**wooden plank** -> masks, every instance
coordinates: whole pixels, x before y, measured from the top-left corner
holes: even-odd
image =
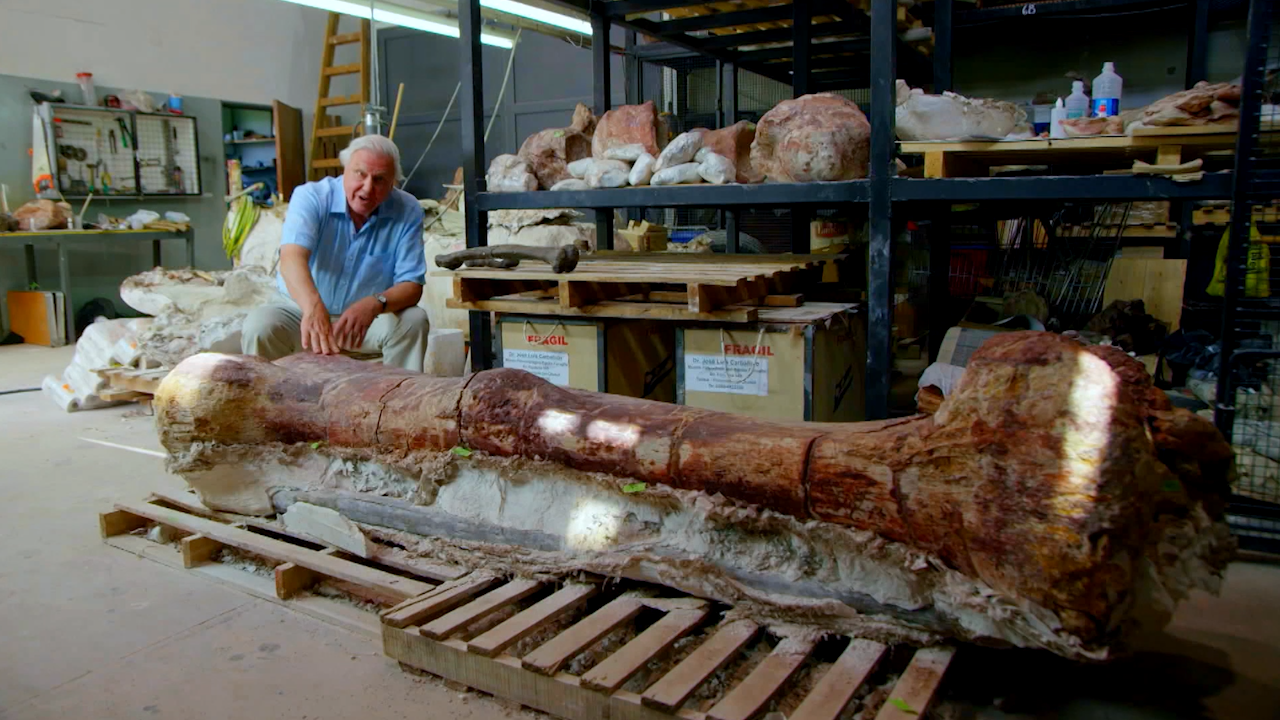
[[[852,699],[857,689],[875,669],[887,650],[887,646],[870,640],[852,639],[849,645],[791,716],[789,720],[836,720]]]
[[[623,596],[616,599],[525,656],[521,662],[524,668],[546,675],[551,675],[557,672],[561,666],[617,627],[638,615],[644,606],[637,598]]]
[[[889,696],[890,700],[886,702],[876,716],[876,720],[917,720],[925,716],[946,670],[954,655],[955,650],[951,647],[932,647],[918,650],[895,685]],[[910,711],[899,707],[893,700],[900,700]]]
[[[466,577],[446,587],[442,587],[419,601],[404,607],[398,606],[382,615],[383,622],[394,627],[404,627],[418,624],[447,612],[498,584],[501,579],[490,576]]]
[[[1180,324],[1187,259],[1160,259],[1120,257],[1113,261],[1104,289],[1103,306],[1107,306],[1116,300],[1142,299],[1147,313],[1160,320],[1170,324],[1170,330],[1176,330]]]
[[[689,633],[707,617],[707,610],[681,610],[669,613],[589,671],[582,678],[583,687],[608,692],[616,691],[631,677],[653,659],[668,651],[675,642]]]
[[[593,317],[738,323],[751,323],[758,319],[757,307],[738,305],[718,308],[706,313],[693,313],[685,306],[656,303],[637,303],[606,301],[578,308],[563,309],[556,301],[530,299],[500,298],[463,302],[448,297],[445,305],[451,309],[474,310],[515,314],[552,315],[571,317]]]
[[[336,96],[326,98],[322,98],[319,102],[319,107],[328,107],[354,105],[362,105],[361,96],[358,94],[344,95]]]
[[[644,292],[649,288],[644,284],[620,283],[611,283],[561,281],[559,285],[558,300],[562,308],[578,308],[603,301]]]
[[[306,175],[302,115],[301,111],[275,99],[273,103],[273,122],[275,133],[275,139],[277,174],[277,191],[287,202],[290,198],[294,188],[306,182]]]
[[[341,168],[342,166],[340,160],[336,158],[329,159],[314,160],[312,163],[312,167],[318,169]]]
[[[798,293],[793,294],[773,295],[768,295],[762,298],[762,305],[769,307],[798,307],[803,305],[805,301],[805,295]]]
[[[598,586],[591,584],[568,584],[555,593],[468,642],[468,650],[486,657],[493,657],[531,634],[543,625],[567,614],[597,594]]]
[[[320,580],[320,576],[310,570],[292,563],[284,563],[274,568],[275,593],[278,598],[284,600],[290,599],[299,593],[311,588]]]
[[[180,539],[180,549],[184,568],[189,569],[210,561],[210,558],[222,548],[224,544],[200,534],[194,534]]]
[[[1137,126],[1132,129],[1131,134],[1136,137],[1149,136],[1159,136],[1163,137],[1176,136],[1225,134],[1234,135],[1238,133],[1238,122],[1233,122],[1229,124],[1221,124],[1190,126],[1161,126],[1153,127]]]
[[[1161,166],[1176,166],[1182,164],[1182,147],[1179,145],[1162,145],[1157,148],[1156,165]]]
[[[429,584],[335,558],[329,555],[256,534],[244,529],[229,526],[210,520],[151,504],[117,504],[116,508],[189,532],[201,534],[235,548],[284,562],[292,562],[327,576],[372,587],[390,596],[405,598],[425,593],[434,587]]]
[[[755,637],[759,629],[758,625],[748,620],[737,620],[722,625],[710,639],[705,642],[642,694],[641,700],[644,705],[672,713],[683,704],[699,686],[724,666]]]
[[[438,640],[445,639],[460,630],[538,591],[544,585],[539,581],[524,579],[516,579],[498,588],[467,604],[457,608],[421,627],[420,632],[423,636]]]
[[[354,126],[348,126],[338,126],[321,129],[318,134],[322,137],[350,137],[354,130]]]
[[[128,533],[146,527],[149,523],[148,519],[134,513],[121,510],[116,510],[107,512],[99,513],[101,538],[105,538]]]
[[[331,45],[341,45],[361,42],[362,35],[358,32],[338,34],[328,37],[327,42]]]
[[[335,65],[323,68],[322,75],[329,77],[341,75],[358,74],[361,70],[361,63],[350,63],[352,64]]]
[[[706,714],[710,720],[748,720],[756,715],[782,690],[786,683],[807,658],[815,644],[810,639],[784,638],[774,649],[738,686],[734,688]]]
[[[582,688],[575,677],[562,673],[549,677],[524,670],[517,659],[505,655],[490,659],[467,651],[466,644],[458,640],[434,641],[419,635],[416,628],[398,629],[383,625],[383,653],[396,661],[492,695],[569,720],[601,720],[608,717],[608,696]]]

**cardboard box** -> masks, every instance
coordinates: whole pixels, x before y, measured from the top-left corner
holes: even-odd
[[[671,402],[675,400],[675,329],[672,323],[645,320],[589,319],[500,314],[498,320],[496,361],[498,366],[524,369],[556,385],[600,392]]]
[[[866,356],[865,315],[857,304],[808,303],[796,308],[761,308],[758,323],[743,325],[684,325],[676,330],[677,403],[780,421],[850,422],[865,419],[864,385]]]

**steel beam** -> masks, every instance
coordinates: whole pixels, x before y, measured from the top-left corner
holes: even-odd
[[[952,56],[953,0],[934,0],[934,9],[933,32],[934,36],[933,57],[933,93],[938,94],[952,90]]]
[[[962,202],[985,200],[1059,200],[1098,201],[1204,199],[1223,199],[1231,196],[1231,174],[1211,173],[1196,183],[1180,183],[1164,177],[1132,176],[1101,176],[1093,175],[996,178],[894,179],[892,183],[892,196],[895,201],[915,201],[944,200]]]
[[[798,97],[810,93],[810,45],[814,30],[810,5],[806,2],[793,2],[791,7],[793,12],[792,35],[792,77],[793,97]],[[809,238],[806,231],[805,236],[806,245]]]
[[[483,184],[485,175],[484,112],[481,32],[482,24],[480,0],[459,0],[460,55],[460,80],[463,90],[460,95],[462,165],[464,174],[465,219],[467,247],[487,246],[487,212],[480,208],[477,199],[485,189]],[[472,370],[479,371],[493,367],[492,345],[492,324],[488,313],[474,311],[469,314]]]
[[[611,108],[611,69],[610,24],[609,18],[602,14],[593,14],[591,21],[593,33],[592,43],[594,111],[597,117],[602,117]],[[599,207],[596,213],[596,240],[598,248],[609,250],[613,249],[614,225],[613,207]]]
[[[1210,0],[1192,0],[1188,6],[1190,26],[1189,30],[1186,69],[1185,87],[1189,89],[1207,77],[1207,40]]]
[[[706,208],[740,206],[757,207],[785,207],[795,204],[828,207],[843,203],[867,202],[870,184],[866,179],[841,182],[713,185],[655,186],[573,191],[543,191],[519,193],[482,193],[476,201],[482,210],[513,209],[636,207],[653,208],[677,207],[690,208]]]
[[[891,332],[893,308],[893,292],[891,250],[892,242],[893,176],[890,171],[894,163],[895,90],[897,41],[895,0],[871,0],[871,125],[868,290],[868,337],[866,376],[866,411],[868,419],[887,418],[891,375]]]

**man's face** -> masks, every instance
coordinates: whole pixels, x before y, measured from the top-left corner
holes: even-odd
[[[358,215],[367,217],[384,201],[390,196],[395,184],[395,162],[389,157],[366,150],[360,150],[352,154],[344,170],[344,192],[349,208]]]

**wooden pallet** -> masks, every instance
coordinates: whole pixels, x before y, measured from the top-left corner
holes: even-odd
[[[1234,149],[1236,133],[1232,128],[1154,128],[1136,129],[1133,136],[1102,136],[1056,139],[977,142],[899,142],[899,151],[904,154],[924,154],[924,174],[926,178],[969,177],[986,177],[994,165],[1046,165],[1088,170],[1094,172],[1124,167],[1133,160],[1153,161],[1158,165],[1177,165],[1209,152]]]
[[[286,605],[307,614],[377,638],[380,632],[377,615],[347,602],[305,593],[322,582],[354,598],[380,608],[390,607],[406,599],[419,596],[467,574],[465,570],[453,566],[426,562],[405,563],[395,558],[389,550],[378,548],[371,562],[326,546],[312,538],[289,531],[278,521],[211,511],[199,503],[194,494],[175,495],[154,494],[142,503],[117,503],[112,511],[100,513],[100,534],[109,545],[164,564],[191,570],[220,583],[231,585],[257,597]],[[247,570],[214,561],[222,548],[232,548],[273,564],[273,578],[262,577]],[[133,532],[160,525],[169,536],[179,538],[177,547],[157,543]]]
[[[607,596],[599,585],[573,583],[535,588],[525,580],[483,586],[458,584],[383,612],[384,653],[402,664],[568,720],[661,720],[748,720],[762,715],[775,702],[792,695],[792,720],[836,720],[854,698],[857,691],[896,650],[879,643],[854,638],[826,638],[821,650],[832,662],[823,671],[814,667],[820,646],[812,637],[778,637],[748,619],[724,619],[708,603],[690,598],[648,598],[626,593]],[[951,647],[897,651],[901,675],[888,696],[901,702],[885,702],[876,718],[902,720],[925,715],[955,651]],[[620,646],[599,652],[575,674],[568,671],[569,663],[607,636],[629,626],[635,629]],[[507,652],[514,644],[559,621],[559,631],[517,657]],[[726,684],[695,710],[688,701],[707,683]],[[508,607],[506,619],[472,634],[464,629]],[[822,675],[805,690],[791,686],[803,671]],[[680,639],[690,638],[677,663],[670,655]],[[452,594],[466,592],[466,602],[458,603]],[[717,679],[715,674],[728,667],[734,671]],[[563,618],[572,614],[574,623],[565,625]],[[520,604],[516,598],[537,600]]]
[[[478,268],[433,272],[437,276],[453,276],[455,293],[446,305],[458,309],[549,315],[754,322],[754,307],[770,296],[794,295],[821,281],[823,263],[843,261],[842,255],[712,256],[650,253],[630,256],[614,254],[584,259],[572,273],[554,274],[547,267],[529,263],[510,270]]]
[[[824,637],[817,631],[782,636],[749,620],[726,616],[726,607],[656,586],[583,577],[568,581],[506,578],[426,561],[407,563],[381,547],[371,559],[360,559],[288,530],[277,521],[208,510],[191,495],[153,495],[141,503],[121,503],[100,515],[100,531],[107,544],[167,565],[183,568],[326,621],[383,639],[385,654],[402,664],[570,720],[750,720],[784,699],[792,705],[791,720],[835,720],[854,699],[859,687],[901,672],[879,713],[878,720],[909,720],[925,715],[955,651],[950,646],[914,650],[854,638]],[[223,548],[233,548],[274,566],[270,578],[217,560]],[[364,602],[363,606],[306,592],[322,581]],[[175,546],[152,542],[143,532],[158,525],[179,542]],[[700,688],[725,686],[698,696]],[[598,641],[614,637],[607,649]]]

